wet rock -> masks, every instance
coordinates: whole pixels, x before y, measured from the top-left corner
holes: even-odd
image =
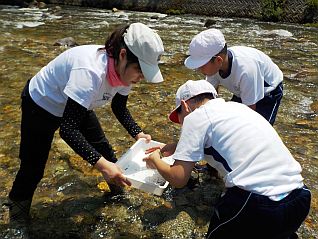
[[[106,207],[101,210],[103,216],[104,214],[107,217],[113,217],[111,218],[116,219],[117,222],[122,222],[128,220],[130,216],[127,208],[121,205],[117,206],[109,207],[106,208]]]
[[[134,237],[124,237],[127,235],[141,235],[143,232],[143,225],[141,219],[132,212],[125,206],[119,205],[114,205],[103,208],[100,210],[101,214],[101,220],[97,227],[98,231],[102,234],[106,232],[109,237],[106,238],[136,238]],[[122,235],[123,237],[119,236]]]
[[[292,37],[293,35],[292,33],[286,30],[282,29],[277,29],[273,30],[265,30],[261,33],[264,35],[272,37],[280,36],[281,37]]]
[[[313,119],[315,120],[299,120],[295,122],[296,125],[303,128],[318,128],[318,116],[317,116]]]
[[[38,6],[38,2],[35,0],[33,1],[31,1],[28,6],[28,8],[37,8]]]
[[[80,45],[77,43],[76,42],[73,37],[65,37],[67,38],[63,38],[56,41],[53,45],[56,46],[61,46],[72,47]]]
[[[102,191],[100,192],[110,192],[110,189],[108,184],[106,183],[108,182],[100,182],[97,186],[98,189]]]
[[[46,8],[46,3],[42,2],[38,2],[38,8],[39,8],[41,9]]]
[[[28,4],[28,8],[38,8],[42,9],[47,7],[46,3],[44,2],[40,2],[35,0],[33,1]]]
[[[172,209],[174,206],[172,202],[165,201],[163,205],[164,207],[168,209]]]
[[[314,101],[316,102],[313,102],[310,106],[311,109],[316,113],[318,113],[318,101]]]
[[[162,235],[162,238],[193,238],[193,232],[195,225],[195,223],[191,217],[187,212],[183,211],[181,211],[177,216],[175,219],[168,220],[163,223],[159,225],[156,231],[159,235]]]
[[[176,206],[182,206],[190,204],[188,203],[190,202],[186,199],[188,198],[182,197],[182,194],[181,196],[175,199]]]
[[[59,6],[55,6],[51,8],[51,11],[54,13],[61,11],[63,9]]]
[[[142,216],[142,220],[146,222],[151,225],[157,225],[165,222],[166,221],[172,219],[170,218],[175,218],[175,214],[173,209],[171,210],[168,209],[164,206],[155,207],[147,205],[143,205],[145,206],[141,207]]]
[[[201,197],[204,204],[207,205],[211,205],[215,204],[219,197],[222,191],[219,186],[215,185],[206,185],[201,189],[202,197]]]
[[[174,53],[169,57],[162,56],[160,60],[166,64],[181,65],[183,66],[185,58],[186,58],[186,55],[184,53],[180,53],[176,52],[178,53]]]
[[[143,203],[143,199],[139,196],[141,195],[137,195],[131,194],[133,195],[129,195],[129,205],[133,208],[139,208]]]
[[[216,22],[216,21],[212,19],[207,19],[204,24],[204,27],[209,28],[217,23]]]

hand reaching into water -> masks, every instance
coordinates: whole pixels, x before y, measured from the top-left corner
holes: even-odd
[[[131,186],[131,182],[122,174],[122,171],[119,166],[113,163],[106,160],[105,158],[101,157],[97,162],[95,165],[95,166],[102,174],[105,180],[109,183],[111,183],[120,186]]]

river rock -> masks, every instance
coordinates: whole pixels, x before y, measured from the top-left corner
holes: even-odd
[[[209,28],[217,23],[216,22],[216,21],[212,19],[207,19],[204,24],[204,27]]]
[[[63,38],[56,41],[53,45],[56,46],[61,46],[72,47],[80,45],[77,43],[76,42],[73,37],[65,37],[67,38]]]
[[[318,101],[314,101],[310,106],[311,109],[316,113],[318,113]]]
[[[55,13],[56,13],[62,10],[63,9],[59,6],[53,6],[51,9],[52,12]]]
[[[46,3],[42,2],[38,2],[38,8],[39,8],[41,9],[46,8],[47,4],[46,6]]]
[[[175,219],[168,220],[163,223],[159,225],[156,231],[159,235],[162,235],[162,238],[193,238],[193,232],[195,225],[195,223],[191,217],[187,212],[183,211],[181,211],[177,216]]]

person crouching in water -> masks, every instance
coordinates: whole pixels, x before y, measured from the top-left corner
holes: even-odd
[[[29,213],[33,195],[38,183],[42,179],[55,131],[59,128],[60,136],[75,152],[101,172],[105,180],[119,186],[131,185],[115,162],[117,161],[115,154],[104,133],[97,117],[93,110],[107,103],[111,102],[112,111],[131,136],[137,140],[144,137],[149,142],[152,136],[145,134],[135,121],[126,106],[128,97],[133,85],[138,83],[144,78],[150,82],[156,83],[164,81],[158,66],[159,57],[164,51],[162,41],[158,34],[142,23],[135,23],[116,29],[107,40],[104,46],[100,45],[85,45],[72,48],[62,53],[40,70],[26,85],[22,93],[22,111],[20,152],[19,156],[21,161],[20,167],[9,195],[10,222],[27,222],[29,218]]]
[[[171,121],[182,125],[181,135],[177,144],[168,144],[154,152],[144,159],[149,167],[156,168],[163,177],[173,186],[180,188],[186,186],[196,162],[204,159],[219,172],[225,183],[226,191],[215,206],[206,237],[211,238],[265,238],[297,238],[296,232],[309,213],[311,198],[311,193],[304,184],[300,165],[293,157],[275,130],[265,118],[247,106],[236,102],[227,102],[223,99],[216,97],[217,93],[214,87],[206,80],[188,81],[177,90],[176,97],[176,107],[169,116]],[[161,160],[161,153],[165,156],[171,155],[175,161],[172,167]],[[152,152],[151,148],[146,152]]]

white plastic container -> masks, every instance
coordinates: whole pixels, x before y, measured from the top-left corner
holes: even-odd
[[[153,141],[146,143],[145,139],[139,139],[116,163],[123,171],[123,173],[129,180],[132,184],[132,187],[160,196],[167,187],[169,183],[160,175],[158,171],[154,169],[150,169],[146,167],[146,162],[142,159],[146,157],[145,150],[146,150],[152,147],[162,146],[163,144],[157,141]],[[171,165],[172,165],[174,161],[171,156],[163,158],[164,161]]]

